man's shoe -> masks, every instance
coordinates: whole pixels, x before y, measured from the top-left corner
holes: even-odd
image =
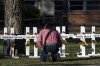
[[[61,61],[60,54],[58,53],[56,53],[56,58],[58,62]]]
[[[48,52],[47,56],[46,54],[46,61],[50,61],[51,59],[51,52]]]
[[[46,60],[47,62],[50,61],[50,56],[48,55],[46,55]]]

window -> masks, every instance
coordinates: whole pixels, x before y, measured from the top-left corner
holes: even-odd
[[[59,0],[55,1],[55,15],[60,16],[62,15],[62,12],[64,8],[63,5],[63,1]]]
[[[70,10],[83,10],[83,1],[70,1],[70,6],[69,4]]]
[[[87,10],[100,10],[100,1],[87,1]]]
[[[55,10],[63,10],[63,6],[55,6]]]
[[[63,1],[55,1],[55,5],[63,5]]]
[[[83,6],[70,6],[70,10],[83,10]]]
[[[63,1],[55,1],[55,10],[63,10]]]
[[[56,12],[55,10],[55,15],[60,16],[63,14],[62,11],[57,10]]]
[[[70,1],[70,5],[78,5],[76,6],[80,5],[83,5],[83,1]]]

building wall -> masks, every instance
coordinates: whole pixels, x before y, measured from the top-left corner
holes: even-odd
[[[65,5],[67,6],[65,7],[69,9],[65,12],[69,13],[67,14],[68,18],[68,20],[71,24],[76,25],[84,25],[82,24],[89,25],[100,25],[100,0],[70,0],[66,1],[68,3],[68,5]]]
[[[100,12],[95,11],[93,12],[94,11],[90,12],[85,12],[81,11],[78,11],[74,12],[69,12],[68,15],[68,20],[71,24],[76,25],[100,25]]]

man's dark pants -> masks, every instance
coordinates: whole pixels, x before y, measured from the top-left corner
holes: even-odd
[[[58,55],[57,57],[58,50],[59,52],[59,47],[56,45],[46,45],[42,51],[40,57],[41,62],[42,61],[46,61],[47,57],[46,59],[46,55],[49,53],[47,52],[51,52],[51,57],[53,61],[57,61]]]

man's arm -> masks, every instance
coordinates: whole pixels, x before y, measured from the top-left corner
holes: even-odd
[[[63,41],[61,36],[59,32],[58,35],[58,43],[60,48],[62,45],[62,41]]]
[[[37,42],[36,43],[39,48],[43,47],[42,46],[42,32],[41,30],[38,36]]]

